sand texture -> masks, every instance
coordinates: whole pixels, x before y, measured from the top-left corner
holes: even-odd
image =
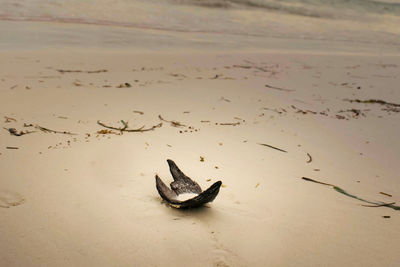
[[[400,261],[400,188],[399,177],[400,141],[400,57],[347,53],[287,52],[171,51],[145,52],[124,50],[78,49],[11,51],[0,54],[0,241],[0,266],[396,266]],[[220,179],[223,183],[218,197],[205,207],[192,210],[177,210],[165,204],[157,193],[154,176],[158,174],[168,185],[172,180],[166,159],[173,159],[185,174],[197,181],[203,190]]]

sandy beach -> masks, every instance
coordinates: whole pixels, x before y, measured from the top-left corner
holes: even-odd
[[[396,266],[400,260],[400,186],[399,182],[400,134],[400,57],[398,47],[369,44],[349,46],[337,41],[271,39],[265,38],[134,29],[140,38],[137,44],[130,39],[119,47],[103,45],[93,48],[89,37],[80,44],[77,40],[95,26],[66,24],[53,34],[49,29],[58,25],[47,22],[28,22],[2,21],[0,28],[8,34],[0,49],[0,171],[0,266]],[[155,187],[155,173],[169,184],[172,180],[166,159],[173,159],[185,174],[197,181],[204,190],[219,179],[224,183],[216,199],[202,208],[185,210],[173,209],[162,200]],[[22,25],[44,29],[28,47]],[[66,45],[63,33],[69,27],[79,28]],[[114,28],[108,34],[126,31],[130,29]],[[139,131],[114,130],[103,126]],[[155,44],[153,38],[164,41]]]

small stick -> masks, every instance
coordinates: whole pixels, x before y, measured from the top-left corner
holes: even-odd
[[[259,145],[266,146],[279,151],[287,153],[288,152],[284,150],[271,145],[266,144],[262,143],[258,143]]]
[[[384,192],[379,192],[380,194],[385,195],[389,197],[392,197],[392,195]]]
[[[103,123],[99,120],[98,119],[97,124],[106,128],[123,132],[142,132],[149,131],[153,130],[162,126],[162,123],[153,126],[145,129],[143,125],[142,127],[135,129],[127,129],[127,123],[125,122],[123,122],[124,126],[123,128],[120,128],[109,126]]]
[[[220,99],[220,101],[230,102],[232,101],[222,96]]]
[[[345,99],[343,100],[351,103],[353,103],[352,102],[368,104],[377,104],[391,106],[396,107],[400,107],[400,104],[385,102],[387,101],[376,99],[370,99],[366,100],[354,99],[355,100],[349,99]]]
[[[225,126],[229,125],[233,126],[240,125],[240,122],[235,122],[237,123],[218,123],[218,125],[225,125]]]
[[[330,186],[334,186],[334,185],[318,181],[315,180],[310,178],[304,177],[302,177],[302,179],[308,181],[324,185]]]
[[[381,207],[393,205],[396,203],[394,202],[390,203],[386,203],[374,205],[363,205],[361,206],[368,207]]]
[[[233,67],[237,68],[241,68],[248,69],[252,68],[252,66],[242,65],[233,65]]]
[[[8,128],[2,127],[6,130],[11,134],[9,135],[20,136],[27,134],[33,133],[36,131],[25,131],[27,132],[22,131],[18,132],[15,128]]]
[[[64,134],[73,135],[77,135],[77,134],[66,131],[59,131],[53,130],[43,127],[39,125],[28,124],[24,123],[24,127],[33,127],[42,131],[46,133],[51,133]]]
[[[5,116],[3,117],[6,119],[5,122],[6,123],[13,121],[16,122],[18,121],[14,118],[9,117]]]
[[[7,146],[6,149],[20,149],[17,147],[13,147]]]
[[[98,70],[89,71],[75,70],[68,70],[58,69],[57,71],[63,74],[64,73],[79,73],[83,72],[88,73],[97,73],[105,72],[109,71],[104,69]]]
[[[291,89],[287,89],[273,86],[266,84],[265,87],[272,89],[283,91],[288,92],[293,92],[296,90]]]
[[[183,127],[187,125],[185,125],[180,123],[180,122],[172,120],[173,121],[166,120],[159,115],[160,116],[158,116],[160,120],[166,122],[171,123],[171,126],[176,127]]]
[[[312,157],[308,152],[307,155],[309,158],[307,161],[307,163],[311,163],[312,161]]]

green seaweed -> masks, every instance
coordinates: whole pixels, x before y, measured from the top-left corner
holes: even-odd
[[[366,200],[355,195],[351,194],[339,187],[334,185],[318,181],[310,178],[304,177],[302,177],[303,180],[320,184],[328,186],[330,186],[336,191],[348,197],[350,197],[366,203],[372,204],[375,206],[371,206],[363,205],[365,207],[386,207],[391,208],[395,210],[400,210],[400,206],[393,205],[396,203],[388,203],[380,202],[380,203],[367,200]]]

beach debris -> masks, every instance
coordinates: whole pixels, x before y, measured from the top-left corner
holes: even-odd
[[[246,65],[233,65],[234,68],[237,68],[250,69],[252,68],[252,66]]]
[[[391,112],[396,112],[396,113],[400,112],[400,104],[387,102],[383,100],[375,99],[362,100],[358,99],[345,99],[343,100],[351,103],[355,102],[353,103],[372,104],[376,104],[384,106],[385,107],[380,110],[384,111]]]
[[[259,181],[255,186],[256,189],[260,184]]]
[[[194,208],[199,207],[205,204],[214,200],[218,194],[222,183],[221,181],[217,181],[206,190],[202,191],[201,187],[194,181],[190,178],[185,175],[177,166],[174,161],[168,159],[167,161],[174,181],[170,185],[169,189],[157,174],[155,177],[156,181],[156,187],[158,192],[163,199],[165,201],[170,205],[175,208]]]
[[[129,88],[133,86],[129,83],[127,82],[123,83],[121,83],[121,84],[116,87],[118,88]]]
[[[384,192],[379,192],[380,194],[390,197],[392,197],[392,195]]]
[[[361,110],[357,109],[354,109],[354,108],[352,109],[342,110],[338,111],[338,113],[342,113],[349,112],[353,114],[353,116],[351,117],[355,118],[359,117],[361,114],[364,118],[365,116],[365,112],[364,114]]]
[[[83,85],[79,80],[75,80],[73,83],[74,85],[78,87],[83,86]]]
[[[186,78],[187,76],[183,74],[177,73],[170,73],[169,75],[175,77],[180,78],[183,79],[181,78]]]
[[[17,122],[17,120],[15,118],[4,116],[5,120],[4,122],[7,123],[13,122]]]
[[[264,107],[261,109],[266,110],[267,110],[275,112],[279,114],[285,113],[287,112],[284,108],[280,108],[280,110],[279,110],[275,108],[276,109],[266,108]]]
[[[279,151],[287,153],[287,151],[282,149],[268,144],[262,143],[257,143],[260,145],[268,147]]]
[[[6,149],[15,150],[20,148],[18,147],[7,146]]]
[[[135,113],[141,114],[139,115],[144,115],[144,112],[136,110],[132,111]]]
[[[24,127],[34,127],[34,128],[46,133],[51,133],[62,134],[73,135],[77,135],[76,133],[72,133],[68,131],[62,131],[52,130],[48,128],[46,128],[36,124],[30,124],[24,123]]]
[[[103,129],[98,131],[95,133],[100,134],[110,134],[121,135],[121,132],[117,132],[107,129]]]
[[[222,96],[221,96],[220,100],[219,98],[220,101],[230,102],[232,101],[228,99]]]
[[[311,163],[312,161],[312,157],[308,152],[307,155],[309,158],[307,161],[307,163]]]
[[[391,208],[395,210],[400,210],[400,206],[394,206],[395,202],[389,203],[381,202],[379,203],[371,201],[366,200],[359,197],[351,194],[347,192],[341,188],[332,184],[322,182],[306,177],[302,177],[303,180],[311,182],[328,186],[332,187],[334,190],[344,195],[361,201],[367,203],[371,205],[363,205],[361,206],[368,207],[386,207]]]
[[[299,108],[295,107],[297,106],[291,105],[291,106],[295,111],[296,109],[296,113],[306,114],[310,113],[315,115],[316,113],[317,115],[317,112],[309,110],[303,110]]]
[[[13,89],[17,87],[19,85],[15,85],[11,87],[9,88],[12,89]]]
[[[382,207],[386,206],[393,205],[396,203],[394,202],[390,202],[392,203],[387,203],[372,205],[363,205],[361,206],[368,207]]]
[[[340,120],[345,119],[346,119],[346,117],[341,115],[336,114],[335,117],[338,119],[342,119]]]
[[[288,92],[292,92],[297,91],[292,89],[287,89],[279,87],[272,86],[267,84],[265,84],[265,87],[272,89],[283,91]]]
[[[158,116],[161,121],[167,122],[171,124],[171,126],[176,127],[182,127],[187,126],[177,121],[173,120],[172,121],[164,119],[160,114],[159,116]]]
[[[14,128],[8,128],[2,127],[10,133],[10,135],[17,136],[21,136],[27,134],[33,133],[36,131],[19,131],[19,132]]]
[[[396,113],[400,112],[400,108],[398,107],[385,107],[387,108],[382,108],[383,111],[392,112],[396,112]]]
[[[387,102],[383,100],[373,99],[364,100],[356,99],[345,99],[343,100],[351,103],[355,102],[356,103],[373,104],[385,105],[386,106],[400,107],[400,104],[392,103]]]
[[[202,156],[200,156],[200,162],[204,162],[204,157]]]
[[[144,128],[145,126],[143,125],[142,127],[135,129],[128,129],[128,122],[123,121],[125,120],[120,120],[120,121],[123,125],[123,127],[115,127],[107,125],[98,120],[97,123],[97,124],[108,129],[115,130],[122,132],[142,132],[151,131],[162,126],[162,123],[160,123],[149,128]]]
[[[243,122],[245,122],[245,120],[241,118],[237,117],[234,117],[235,120],[239,120]]]
[[[383,218],[391,218],[391,216],[385,215],[383,216],[381,217]]]
[[[201,123],[210,123],[210,121],[208,120],[201,120]]]
[[[58,72],[62,74],[67,73],[90,73],[88,74],[97,73],[102,73],[107,72],[109,71],[105,69],[95,70],[84,71],[82,70],[75,70],[61,69],[57,69]]]
[[[215,125],[230,126],[235,126],[240,125],[240,122],[236,122],[232,123],[230,122],[228,123],[215,123]]]

